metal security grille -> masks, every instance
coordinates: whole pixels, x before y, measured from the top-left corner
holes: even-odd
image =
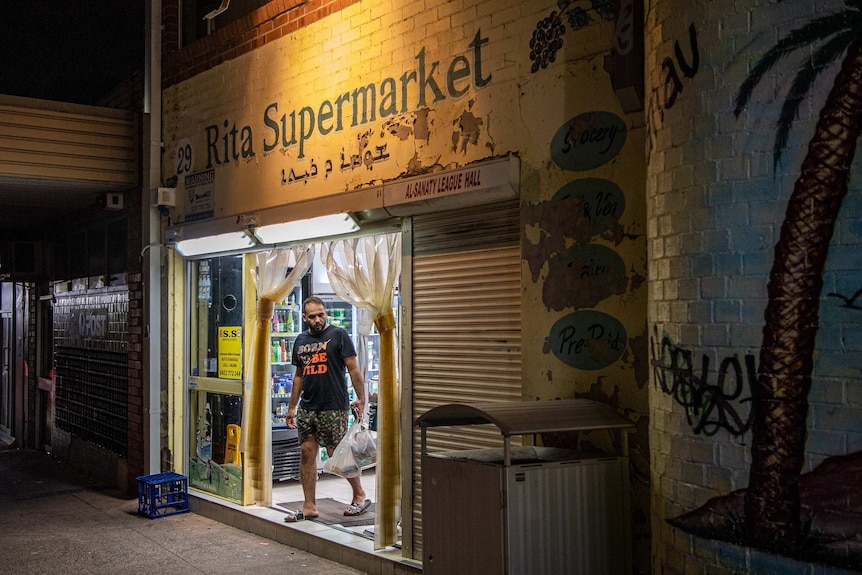
[[[516,201],[424,216],[414,216],[412,221],[411,302],[410,334],[411,344],[412,421],[432,407],[447,403],[471,403],[521,400],[521,349],[519,217]],[[492,426],[430,428],[426,438],[429,453],[443,451],[502,446],[499,430]],[[412,435],[413,535],[412,556],[421,558],[421,451],[419,430],[414,428]]]
[[[61,347],[55,351],[56,375],[55,423],[57,428],[123,456],[127,455],[128,448],[127,425],[128,397],[128,353]]]

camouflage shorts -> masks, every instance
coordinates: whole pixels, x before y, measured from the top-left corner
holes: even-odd
[[[299,406],[296,415],[296,420],[299,440],[301,444],[311,437],[316,437],[319,444],[325,447],[334,449],[346,433],[348,429],[348,411],[335,410],[331,411],[309,411]]]

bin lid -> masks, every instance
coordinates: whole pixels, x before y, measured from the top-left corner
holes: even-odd
[[[503,436],[569,431],[577,431],[632,427],[633,424],[609,407],[596,401],[585,399],[566,399],[564,400],[528,402],[517,401],[495,402],[468,405],[457,403],[446,404],[432,408],[417,418],[413,424],[422,427],[431,427],[457,425],[494,424],[499,428]]]

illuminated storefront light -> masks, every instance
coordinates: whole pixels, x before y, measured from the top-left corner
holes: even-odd
[[[256,228],[253,232],[260,241],[265,244],[272,244],[340,235],[357,231],[359,227],[353,219],[346,213],[321,216],[307,219],[267,225]]]
[[[245,249],[252,247],[255,243],[246,232],[238,231],[221,234],[182,240],[176,242],[175,247],[176,251],[187,257],[220,252],[227,252]]]

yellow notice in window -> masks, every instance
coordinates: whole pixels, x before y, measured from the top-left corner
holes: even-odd
[[[227,326],[218,328],[218,377],[225,379],[233,379],[237,380],[241,379],[242,371],[242,328],[239,326]]]

